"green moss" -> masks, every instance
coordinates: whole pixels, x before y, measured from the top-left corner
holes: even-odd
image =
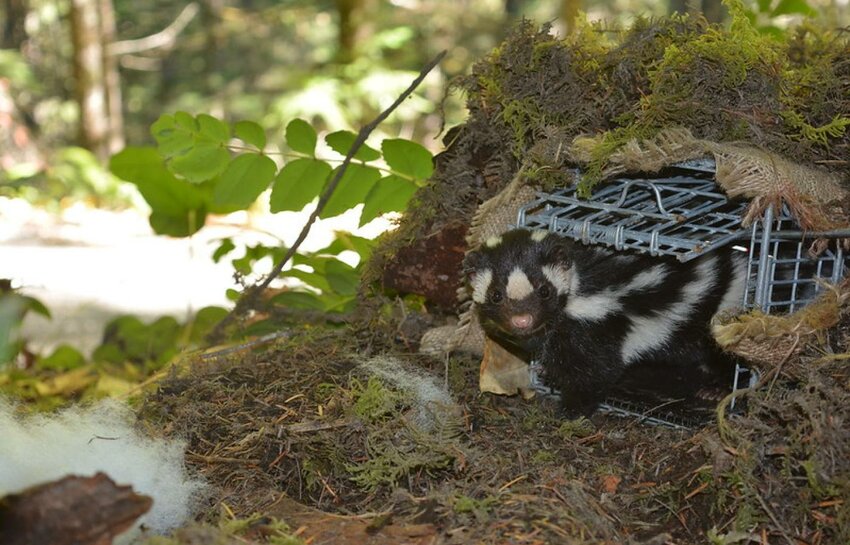
[[[804,117],[799,113],[792,111],[783,111],[781,114],[786,123],[791,127],[799,131],[798,136],[801,139],[805,139],[828,148],[830,138],[838,138],[845,135],[847,127],[850,126],[850,118],[840,114],[836,114],[829,123],[818,127],[813,126],[805,121]]]
[[[351,390],[354,401],[353,406],[354,414],[367,422],[380,422],[396,416],[404,397],[398,392],[387,388],[377,377],[370,377],[365,384],[357,379],[352,379]]]
[[[558,436],[564,439],[583,438],[592,435],[596,430],[592,422],[586,418],[581,418],[564,421],[559,427],[557,431]]]

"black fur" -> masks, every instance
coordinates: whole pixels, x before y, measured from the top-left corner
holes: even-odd
[[[603,248],[586,246],[551,233],[540,241],[532,240],[530,231],[519,229],[503,234],[501,239],[470,254],[465,262],[471,285],[478,285],[478,316],[488,336],[539,361],[544,367],[546,384],[561,391],[563,407],[568,416],[589,415],[628,372],[656,371],[677,395],[688,396],[718,380],[726,384],[731,378],[735,361],[719,349],[710,333],[709,322],[743,268],[734,266],[740,252],[720,251],[683,264],[672,259],[617,253]],[[506,288],[510,274],[517,268],[521,269],[534,291],[520,300],[508,298]],[[570,270],[570,291],[559,295],[555,284],[541,271],[548,265]],[[517,327],[511,319],[518,315],[525,317],[520,322],[532,321],[532,327]],[[484,301],[481,296],[487,269],[492,275]],[[632,330],[641,323],[651,333],[644,336]],[[646,339],[657,340],[641,350],[632,348]]]

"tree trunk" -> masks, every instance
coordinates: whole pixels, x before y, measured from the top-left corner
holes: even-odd
[[[19,50],[26,38],[25,25],[25,19],[29,9],[28,0],[3,0],[3,6],[6,18],[3,27],[2,41],[0,39],[0,48],[5,49],[12,49]]]
[[[111,0],[72,0],[70,16],[73,45],[73,58],[76,96],[79,107],[79,140],[81,145],[91,151],[105,164],[110,154],[123,146],[120,82],[115,59],[107,57],[106,47],[114,37],[115,26]]]
[[[721,23],[725,19],[726,11],[722,4],[721,0],[702,0],[701,7],[702,5],[702,11],[705,17],[709,22],[716,23]]]
[[[119,152],[124,146],[123,105],[120,75],[118,67],[118,58],[105,52],[103,59],[104,87],[105,85],[108,126],[107,131],[107,148],[110,155]],[[102,33],[103,47],[116,41],[116,27],[114,10],[112,0],[98,0],[99,5],[100,25]]]
[[[357,58],[359,46],[370,32],[369,15],[371,6],[369,0],[335,0],[339,19],[337,62],[344,64],[350,63]]]
[[[668,14],[672,14],[676,13],[680,14],[684,14],[689,12],[688,0],[669,0]]]
[[[582,0],[561,0],[559,16],[564,26],[565,32],[568,35],[574,33],[576,18],[582,6]]]

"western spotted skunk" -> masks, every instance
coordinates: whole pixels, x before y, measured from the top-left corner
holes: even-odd
[[[516,348],[542,363],[546,384],[561,391],[563,409],[568,416],[589,415],[628,371],[648,366],[676,376],[678,394],[690,395],[718,377],[730,381],[735,360],[721,351],[710,334],[709,321],[718,310],[741,306],[746,276],[746,261],[739,251],[718,251],[685,263],[630,253],[617,253],[601,247],[586,246],[546,231],[516,229],[487,241],[481,248],[468,254],[464,265],[481,323],[488,335],[503,344]]]

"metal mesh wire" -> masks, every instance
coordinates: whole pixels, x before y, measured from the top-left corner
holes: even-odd
[[[574,187],[543,194],[519,210],[517,227],[549,230],[588,244],[602,244],[618,250],[632,250],[656,256],[669,254],[684,262],[715,249],[739,243],[748,252],[747,281],[742,305],[747,309],[758,308],[767,313],[792,312],[813,301],[824,288],[823,282],[837,283],[849,273],[850,261],[838,238],[850,238],[850,230],[821,233],[802,233],[786,205],[777,213],[769,206],[763,217],[746,229],[740,223],[748,202],[729,200],[714,181],[715,165],[711,159],[678,164],[654,177],[619,177],[595,192],[592,200],[578,198]],[[649,423],[674,427],[688,427],[681,418],[669,415],[650,415],[622,400],[607,400],[601,410],[620,416],[629,415]],[[747,368],[738,366],[733,379],[732,391],[754,385],[754,376]],[[538,366],[532,364],[532,384],[539,394],[548,397],[559,395],[557,391],[543,385]],[[809,253],[811,240],[829,239],[828,247],[816,256]]]

